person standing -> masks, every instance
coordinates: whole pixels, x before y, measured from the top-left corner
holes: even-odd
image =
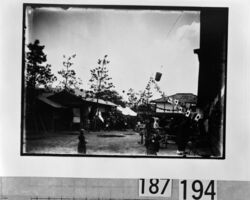
[[[86,154],[86,144],[87,142],[84,135],[85,130],[83,129],[81,129],[80,132],[80,134],[78,138],[79,139],[78,148],[78,153],[85,154]]]
[[[185,156],[186,152],[185,153],[186,147],[186,146],[188,142],[190,135],[192,135],[192,129],[191,127],[192,121],[190,117],[182,116],[178,125],[179,125],[178,129],[177,130],[177,154]]]
[[[157,155],[158,150],[159,152],[160,144],[160,138],[157,132],[154,128],[154,119],[152,118],[151,117],[149,121],[146,125],[146,136],[145,141],[146,151],[147,155]]]
[[[144,138],[144,128],[142,128],[143,124],[139,121],[138,121],[135,128],[135,131],[139,133],[140,137],[140,141],[137,143],[141,144],[145,143],[142,141],[144,141],[143,136]]]

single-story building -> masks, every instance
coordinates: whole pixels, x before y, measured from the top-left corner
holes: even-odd
[[[36,98],[33,104],[31,112],[25,112],[25,124],[24,128],[27,136],[37,134],[42,134],[47,132],[79,130],[80,127],[84,128],[88,128],[89,122],[97,113],[97,108],[100,116],[104,115],[108,112],[117,107],[117,105],[111,102],[102,100],[103,99],[86,98],[82,96],[69,91],[63,90],[64,91],[54,93],[44,92],[39,94]]]
[[[154,103],[155,105],[155,112],[158,113],[171,113],[177,111],[175,107],[175,104],[174,103],[170,103],[169,98],[167,97],[162,97],[158,99],[156,99],[151,101],[151,103]]]

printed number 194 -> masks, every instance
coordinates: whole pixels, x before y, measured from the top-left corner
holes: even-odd
[[[216,181],[212,180],[202,180],[204,181],[198,180],[180,180],[179,183],[179,200],[217,200],[217,192]]]

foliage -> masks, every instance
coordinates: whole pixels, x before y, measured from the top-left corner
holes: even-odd
[[[138,105],[138,106],[136,110],[138,112],[153,112],[155,109],[153,105],[151,104],[142,104]]]
[[[109,101],[114,103],[118,105],[125,106],[125,102],[123,100],[122,96],[120,96],[118,92],[114,90],[106,90],[101,92],[100,91],[100,96],[101,96],[103,100]]]
[[[153,77],[150,77],[149,81],[148,82],[144,91],[140,93],[139,103],[140,101],[143,104],[148,104],[153,95],[152,90],[153,88],[156,91],[163,97],[165,96],[163,91],[161,90],[159,86],[156,82]]]
[[[121,106],[125,107],[126,103],[123,99],[122,97],[117,91],[113,90],[104,90],[106,91],[102,91],[99,93],[99,97],[100,96],[102,100],[109,101]],[[95,98],[95,93],[94,95],[93,91],[85,91],[86,93],[86,97]]]
[[[63,55],[64,60],[63,62],[63,66],[64,68],[62,70],[58,71],[58,74],[62,76],[63,80],[59,83],[61,84],[63,89],[69,90],[74,89],[79,89],[82,84],[82,80],[81,79],[76,77],[76,73],[74,69],[71,69],[72,65],[74,64],[72,60],[76,57],[76,54],[71,55],[73,56],[65,57],[67,56]]]
[[[150,77],[150,78],[144,90],[145,91],[141,91],[137,92],[130,88],[127,93],[128,99],[128,105],[132,108],[137,110],[138,111],[152,110],[151,106],[148,104],[150,104],[150,100],[153,96],[152,89],[154,89],[163,96],[164,96],[164,94],[159,87],[153,77]]]
[[[142,93],[141,91],[140,98],[140,100],[142,104],[148,104],[150,99],[153,95],[151,89],[152,91],[152,83],[154,83],[154,80],[151,76],[150,79],[147,84],[145,89]]]
[[[47,88],[49,84],[56,80],[56,77],[52,74],[51,69],[51,65],[47,64],[43,65],[47,60],[47,58],[43,51],[44,50],[44,46],[40,45],[40,44],[39,40],[35,40],[34,44],[31,43],[27,45],[27,46],[29,50],[26,54],[26,75],[25,73],[26,86],[29,88],[35,89],[37,87],[43,87]]]
[[[108,76],[108,71],[107,67],[110,62],[107,58],[107,55],[105,55],[103,59],[98,59],[98,63],[97,61],[98,66],[91,70],[90,69],[91,75],[91,77],[89,81],[91,83],[90,90],[92,93],[93,97],[97,98],[101,98],[105,97],[106,93],[114,87],[113,83],[111,81],[112,78]]]
[[[140,95],[139,93],[134,91],[134,89],[130,88],[127,93],[128,99],[128,103],[129,107],[134,108],[136,108],[138,103],[139,97],[140,99]]]

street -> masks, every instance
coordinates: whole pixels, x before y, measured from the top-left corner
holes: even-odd
[[[109,155],[134,156],[132,155],[141,156],[146,156],[146,149],[144,145],[140,143],[140,134],[131,130],[125,131],[111,131],[89,132],[85,132],[85,136],[87,143],[86,147],[87,149],[86,155]],[[26,148],[26,153],[37,154],[78,154],[77,150],[78,142],[78,136],[77,131],[73,133],[60,133],[48,134],[45,136],[38,138],[28,139],[25,144]],[[160,156],[177,156],[176,153],[177,148],[175,143],[173,141],[169,141],[167,148],[161,148],[157,155]]]

